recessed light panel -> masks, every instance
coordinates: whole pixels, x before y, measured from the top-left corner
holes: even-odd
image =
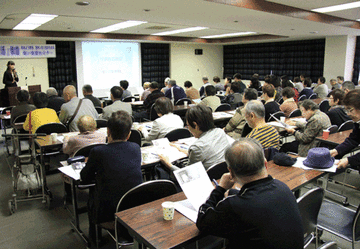
[[[98,29],[89,32],[100,33],[106,33],[114,31],[131,27],[140,25],[148,22],[142,21],[126,21],[124,22],[123,22],[112,25]]]
[[[180,33],[191,32],[205,29],[209,29],[206,27],[191,27],[189,28],[181,29],[170,31],[163,32],[151,34],[151,35],[162,36],[170,35]]]
[[[26,18],[16,26],[12,29],[15,30],[33,30],[45,23],[46,23],[57,17],[57,15],[36,14],[35,14],[32,14]]]
[[[360,1],[355,2],[349,3],[337,5],[326,7],[314,9],[312,11],[321,13],[325,13],[338,11],[345,10],[349,9],[358,8],[360,7]]]
[[[240,36],[244,36],[249,35],[256,34],[256,32],[240,32],[236,33],[232,33],[217,35],[203,36],[199,38],[207,39],[218,38],[229,37]]]

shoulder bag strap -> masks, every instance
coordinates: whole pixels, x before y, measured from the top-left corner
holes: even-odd
[[[32,134],[32,128],[31,119],[31,115],[32,111],[30,111],[29,114],[29,134]]]
[[[83,99],[80,99],[79,103],[74,113],[70,119],[69,119],[68,123],[70,126],[71,123],[74,119],[78,112],[81,105]]]

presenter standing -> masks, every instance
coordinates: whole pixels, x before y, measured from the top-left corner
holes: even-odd
[[[15,63],[12,61],[8,61],[7,65],[7,69],[4,73],[3,80],[4,85],[5,83],[5,88],[12,87],[17,87],[17,83],[19,80],[17,73],[15,69]]]

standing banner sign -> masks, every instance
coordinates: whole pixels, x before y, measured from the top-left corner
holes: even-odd
[[[55,58],[56,56],[56,46],[53,44],[42,44],[38,45],[34,44],[23,45],[17,44],[6,44],[4,45],[0,44],[0,59],[5,58]]]

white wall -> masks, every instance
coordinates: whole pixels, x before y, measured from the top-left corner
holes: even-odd
[[[328,83],[332,78],[336,79],[337,76],[344,76],[345,81],[348,80],[352,81],[352,72],[355,52],[355,48],[356,36],[330,36],[326,38],[325,46],[324,69],[324,76]]]
[[[15,61],[15,66],[18,73],[19,79],[18,86],[25,86],[25,77],[27,77],[27,85],[41,85],[41,89],[44,93],[49,87],[48,71],[47,60],[46,58],[26,59],[17,59],[15,58],[11,59],[7,58],[8,59],[0,59],[1,84],[0,88],[3,88],[2,79],[3,73],[6,69],[6,65],[9,60]],[[8,38],[0,37],[0,44],[46,44],[46,39],[28,38]],[[33,76],[33,72],[35,72],[35,76]]]
[[[192,82],[194,87],[198,89],[203,85],[202,78],[203,76],[207,76],[212,84],[212,78],[215,76],[219,76],[223,81],[222,77],[223,73],[223,46],[221,45],[192,44],[174,43],[170,45],[170,77],[176,80],[178,85],[182,87],[184,86],[184,82],[188,80]],[[195,55],[195,49],[203,49],[203,55]]]

